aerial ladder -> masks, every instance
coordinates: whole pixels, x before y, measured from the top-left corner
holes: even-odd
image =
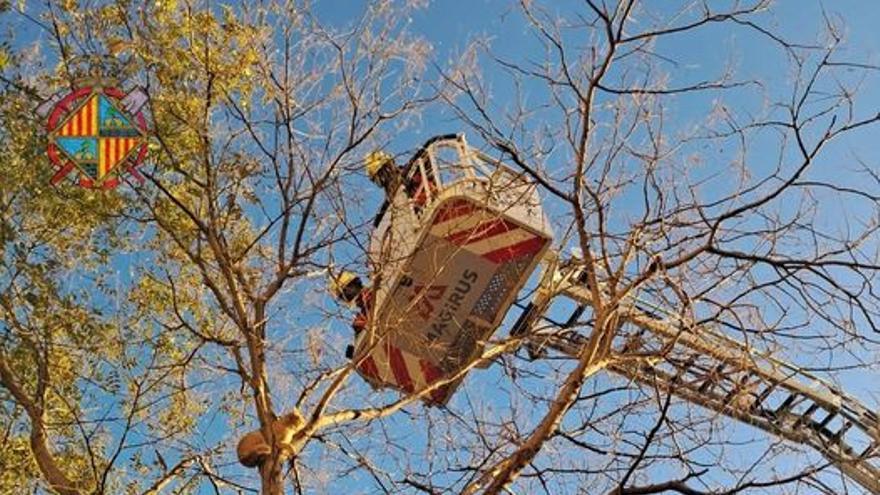
[[[370,284],[349,273],[332,275],[333,293],[358,311],[354,324],[355,338],[347,353],[359,375],[375,388],[390,388],[407,395],[418,394],[428,405],[445,405],[484,351],[484,346],[517,305],[521,311],[510,331],[536,360],[552,352],[576,358],[591,338],[579,332],[592,326],[582,318],[591,313],[594,293],[604,294],[604,287],[594,291],[588,286],[584,263],[576,259],[562,260],[553,247],[553,233],[533,179],[468,146],[463,135],[446,135],[430,139],[409,161],[399,167],[388,153],[373,153],[366,159],[368,176],[385,190],[385,201],[375,219],[367,253]],[[652,301],[631,296],[616,303],[619,326],[611,343],[612,358],[608,369],[646,387],[653,387],[796,444],[808,445],[837,466],[844,475],[873,495],[880,495],[880,419],[876,413],[824,381],[733,338],[707,324],[689,322]],[[563,300],[573,309],[562,319],[553,304]],[[523,290],[541,265],[536,290]],[[526,305],[516,300],[519,294],[528,292],[532,297]]]
[[[746,423],[791,442],[811,447],[840,469],[845,476],[873,495],[880,494],[880,416],[828,383],[766,353],[761,352],[706,325],[695,325],[649,301],[626,297],[618,310],[622,324],[612,344],[612,352],[625,359],[612,360],[609,370],[647,387],[653,387],[733,419]],[[536,359],[553,350],[570,357],[577,357],[589,338],[574,329],[589,327],[583,319],[592,306],[593,296],[588,284],[584,265],[576,260],[560,263],[551,258],[545,266],[545,272],[532,300],[524,306],[510,333],[529,337],[529,353]],[[574,308],[566,315],[548,315],[548,309],[558,298],[570,299]]]

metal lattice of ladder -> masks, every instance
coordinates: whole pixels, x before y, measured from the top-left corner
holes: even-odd
[[[827,383],[771,356],[753,351],[745,344],[705,326],[694,327],[646,301],[629,299],[618,311],[624,324],[612,343],[612,353],[645,356],[645,359],[623,359],[610,367],[611,371],[647,386],[655,386],[682,399],[761,429],[786,440],[813,448],[838,467],[843,474],[873,495],[880,495],[880,416]],[[511,334],[526,336],[530,355],[536,359],[550,350],[576,357],[589,339],[571,329],[591,305],[592,298],[582,266],[575,263],[558,266],[550,260],[538,289],[513,326]],[[563,319],[552,319],[546,313],[551,302],[558,297],[568,298],[576,307]]]

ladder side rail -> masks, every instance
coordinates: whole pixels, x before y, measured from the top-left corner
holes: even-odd
[[[769,368],[780,368],[800,376],[808,377],[813,381],[822,385],[829,392],[833,395],[843,397],[844,394],[833,386],[820,378],[802,370],[799,368],[763,352],[759,352],[749,349],[747,352],[751,358],[757,361],[763,361]],[[702,325],[699,332],[702,337],[717,340],[719,344],[727,344],[737,348],[744,348],[743,343],[729,336]],[[636,306],[647,306],[655,312],[666,315],[668,320],[674,320],[678,319],[676,315],[672,314],[656,305],[642,300],[636,300]]]
[[[686,370],[679,369],[674,375],[650,365],[633,366],[623,363],[610,365],[611,371],[649,387],[656,387],[687,401],[753,426],[774,435],[796,443],[804,444],[816,450],[836,466],[848,477],[875,495],[880,494],[880,468],[871,464],[867,459],[862,459],[847,453],[849,449],[840,441],[831,443],[816,430],[809,428],[797,428],[798,422],[796,416],[785,421],[781,421],[769,409],[750,409],[728,399],[726,395],[702,390],[683,380]],[[541,344],[567,355],[577,355],[586,338],[580,336],[576,339],[549,335],[540,337]]]
[[[437,161],[434,156],[433,149],[433,145],[427,149],[425,154],[417,160],[417,173],[421,174],[420,181],[421,187],[426,197],[424,205],[429,205],[433,204],[436,198],[436,191],[442,189],[444,186],[441,181],[439,170],[437,166]],[[432,189],[432,181],[434,185],[437,189]]]
[[[710,339],[718,339],[718,334],[705,326],[699,327],[699,335],[664,320],[660,320],[632,306],[627,306],[621,309],[621,315],[625,321],[667,338],[674,339],[680,344],[718,359],[734,363],[749,363],[764,378],[792,391],[808,395],[814,400],[832,408],[843,408],[843,398],[840,394],[833,392],[827,384],[815,378],[809,386],[797,378],[807,375],[797,371],[797,368],[774,359],[768,359],[733,339],[725,338],[713,343]],[[569,284],[564,287],[563,294],[585,304],[590,304],[591,296],[586,288]]]
[[[729,403],[719,396],[705,393],[686,386],[674,377],[663,376],[654,369],[619,366],[613,366],[612,371],[637,381],[648,387],[656,386],[683,399],[737,420],[751,425],[762,430],[790,441],[807,445],[814,449],[831,462],[847,476],[874,495],[880,494],[880,467],[870,463],[868,459],[862,459],[845,453],[845,448],[839,443],[830,443],[815,430],[808,428],[796,428],[796,422],[781,423],[771,416],[747,409]]]
[[[459,134],[454,143],[459,158],[459,165],[462,172],[467,179],[474,180],[478,178],[475,172],[476,168],[474,156],[474,152],[468,144],[464,134]]]
[[[873,437],[880,441],[880,419],[877,414],[824,380],[786,362],[765,353],[749,349],[740,342],[728,336],[704,326],[700,328],[700,337],[716,340],[720,343],[726,344],[739,349],[746,354],[755,364],[763,369],[777,370],[778,374],[796,376],[809,379],[813,385],[819,385],[824,391],[814,387],[803,391],[804,382],[795,380],[787,380],[781,385],[795,390],[807,392],[813,395],[824,394],[826,403],[832,403],[842,410],[848,416],[861,422],[871,432]],[[669,314],[655,305],[651,305],[652,309]],[[638,304],[650,304],[640,300]]]
[[[508,169],[510,173],[515,174],[509,167],[499,160],[492,157],[478,150],[471,148],[471,161],[475,169],[488,178],[492,177],[496,170],[501,168]]]
[[[747,385],[763,387],[762,397],[753,408],[733,407],[730,400],[741,386],[730,380],[721,389],[725,396],[706,394],[716,387],[706,385],[707,378],[691,379],[686,386],[666,376],[665,383],[669,390],[685,399],[757,427],[791,441],[809,445],[835,464],[847,476],[875,494],[880,495],[880,467],[871,464],[868,459],[880,452],[880,432],[877,415],[856,400],[845,395],[824,381],[774,357],[750,349],[747,345],[702,325],[695,331],[681,327],[668,312],[654,306],[645,311],[631,301],[621,310],[624,321],[662,340],[662,348],[685,349],[696,352],[692,356],[707,357],[709,362],[695,367],[705,370],[728,370],[728,377],[739,376]],[[563,267],[558,271],[553,262],[546,267],[553,275],[544,274],[534,315],[529,318],[531,325],[543,317],[554,295],[567,297],[582,306],[591,306],[591,293],[579,279],[577,267]],[[558,334],[559,327],[532,334],[531,346],[548,347],[571,356],[577,356],[587,338],[577,333]],[[621,366],[614,366],[612,370],[643,383],[646,379],[655,384],[662,371],[654,367],[637,375]],[[845,436],[854,427],[869,439],[870,445],[860,453],[847,444]],[[768,409],[761,404],[767,395],[790,394],[777,409]],[[826,427],[829,422],[838,418],[843,424],[835,433]],[[821,422],[811,418],[820,408],[826,415]],[[688,363],[676,374],[685,375],[693,361],[679,360]],[[681,368],[672,357],[668,364]],[[807,405],[805,410],[794,412],[799,405]]]
[[[877,421],[877,416],[861,403],[835,389],[819,378],[801,371],[797,367],[753,350],[732,338],[720,335],[705,326],[699,328],[699,333],[684,331],[666,321],[659,321],[643,314],[635,313],[628,316],[628,320],[641,327],[676,339],[682,344],[690,348],[708,353],[717,359],[737,364],[741,367],[748,367],[751,372],[761,375],[766,380],[791,392],[801,394],[830,411],[834,411],[855,424],[875,443],[880,443],[880,426]],[[727,348],[722,348],[717,344],[724,344]]]
[[[767,387],[782,388],[792,393],[799,394],[818,404],[830,414],[838,414],[847,422],[854,425],[874,444],[880,448],[880,432],[875,415],[857,401],[831,389],[826,383],[805,373],[799,372],[797,368],[776,359],[770,360],[729,337],[714,342],[710,339],[718,335],[703,325],[699,330],[699,334],[683,329],[664,320],[660,320],[632,307],[627,307],[622,310],[623,320],[671,341],[719,361],[727,363],[760,377]],[[589,295],[585,288],[568,286],[563,293],[588,304]],[[717,345],[722,342],[725,346]],[[804,377],[812,381],[807,382]]]

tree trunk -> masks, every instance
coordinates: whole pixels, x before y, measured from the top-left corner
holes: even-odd
[[[75,483],[71,480],[61,471],[48,447],[48,440],[44,429],[42,425],[32,421],[30,439],[31,449],[40,470],[53,491],[61,495],[82,495],[82,493],[77,487]]]
[[[283,464],[280,460],[278,455],[274,453],[274,455],[260,466],[261,486],[261,495],[284,495],[283,483],[282,468]]]

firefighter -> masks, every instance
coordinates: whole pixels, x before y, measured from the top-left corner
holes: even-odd
[[[396,190],[402,182],[403,176],[403,170],[395,164],[393,157],[388,153],[379,150],[369,153],[365,158],[365,166],[368,178],[384,190],[387,198],[392,198]]]
[[[387,198],[390,202],[398,188],[403,184],[406,195],[414,200],[417,210],[421,210],[427,199],[427,189],[430,189],[432,193],[436,193],[437,185],[433,177],[433,171],[430,162],[426,162],[427,185],[423,185],[422,175],[418,170],[408,179],[404,178],[406,167],[396,165],[392,156],[381,150],[372,152],[365,157],[365,165],[366,171],[371,181],[384,189]]]
[[[366,327],[368,320],[368,316],[371,308],[373,295],[372,291],[369,287],[365,288],[360,278],[352,272],[344,271],[339,276],[332,279],[331,284],[331,289],[335,297],[349,305],[354,306],[358,308],[358,313],[351,324],[356,338]],[[354,352],[354,347],[350,344],[346,349],[346,358],[352,359]]]

